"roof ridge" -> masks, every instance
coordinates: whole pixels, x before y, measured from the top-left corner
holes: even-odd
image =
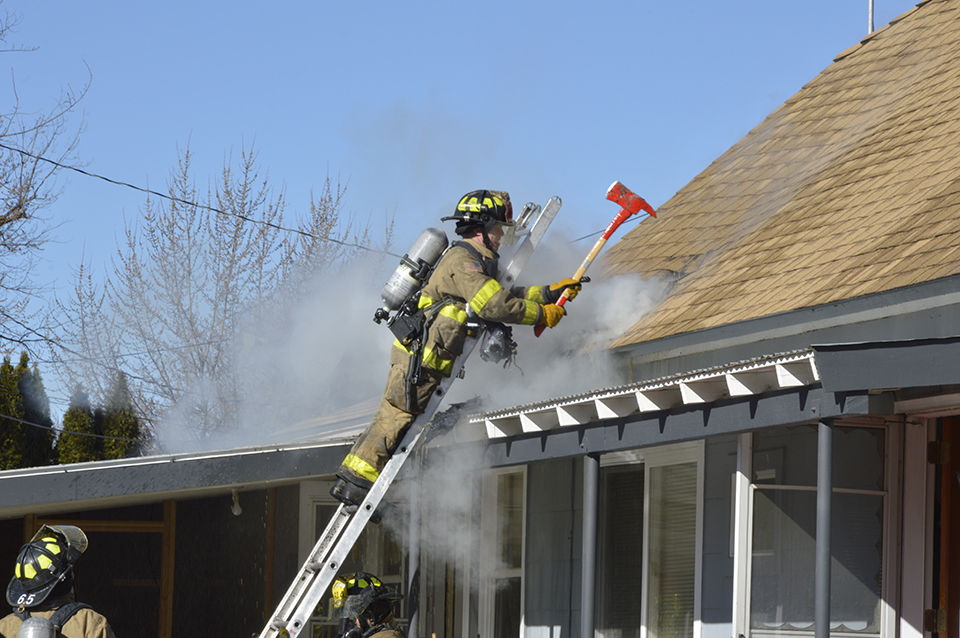
[[[857,42],[839,53],[833,58],[833,62],[837,62],[842,59],[852,54],[874,39],[881,33],[885,31],[891,26],[903,20],[910,14],[915,12],[922,6],[931,2],[933,0],[920,0],[915,6],[894,18],[888,23],[868,34]]]

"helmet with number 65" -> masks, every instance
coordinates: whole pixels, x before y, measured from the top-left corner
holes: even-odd
[[[58,584],[71,582],[73,566],[87,547],[88,543],[86,535],[80,528],[70,525],[43,525],[32,540],[21,547],[14,568],[14,575],[7,586],[6,595],[7,601],[12,607],[24,609],[37,606],[45,601]]]

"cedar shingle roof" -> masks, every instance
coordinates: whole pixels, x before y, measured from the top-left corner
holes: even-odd
[[[839,55],[833,63],[658,209],[659,218],[645,220],[606,254],[611,273],[637,272],[649,276],[672,270],[680,277],[667,298],[612,344],[616,347],[888,290],[960,273],[960,0],[927,0]]]

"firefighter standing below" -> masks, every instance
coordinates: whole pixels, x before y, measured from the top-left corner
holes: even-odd
[[[0,619],[0,638],[8,638],[61,635],[65,638],[116,638],[105,617],[95,611],[88,605],[75,602],[73,566],[88,546],[87,537],[80,528],[70,525],[43,525],[30,542],[22,546],[15,563],[14,574],[6,590],[7,600],[14,612]]]
[[[513,234],[512,208],[508,192],[480,190],[470,192],[460,200],[452,216],[441,219],[456,221],[456,233],[464,239],[456,242],[444,253],[421,291],[419,305],[425,316],[424,333],[420,339],[420,356],[413,359],[411,345],[395,341],[392,349],[386,389],[371,423],[342,462],[330,494],[348,505],[359,505],[385,465],[406,428],[422,412],[443,378],[453,373],[455,359],[461,354],[467,334],[467,311],[485,321],[555,327],[566,312],[556,302],[566,288],[571,301],[580,289],[580,283],[569,278],[550,285],[505,289],[498,281],[498,250],[505,233]]]
[[[403,634],[396,625],[394,618],[394,606],[401,596],[375,576],[364,572],[342,575],[335,580],[331,587],[333,605],[342,621],[338,638],[404,638]]]

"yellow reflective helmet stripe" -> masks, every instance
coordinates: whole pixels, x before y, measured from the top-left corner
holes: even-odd
[[[537,303],[531,300],[524,300],[526,306],[524,316],[520,323],[527,325],[535,325],[540,317],[540,304]]]
[[[379,475],[379,471],[372,465],[363,459],[353,454],[348,454],[344,459],[342,464],[359,476],[372,482],[376,481]]]
[[[475,195],[464,196],[457,205],[457,210],[461,212],[481,212],[484,207],[489,209],[498,206],[505,206],[505,202],[498,196],[490,194],[482,199],[482,200]]]
[[[34,578],[37,574],[36,570],[32,564],[26,563],[28,564],[23,565],[23,575],[26,579],[30,579]]]
[[[496,293],[502,290],[502,286],[494,279],[490,279],[485,283],[469,302],[469,304],[478,315],[485,306]]]
[[[338,608],[343,606],[347,593],[347,583],[342,580],[338,579],[334,583],[331,590],[334,608]]]
[[[16,578],[21,578],[21,566],[19,562],[15,564],[15,568],[14,572]]]

